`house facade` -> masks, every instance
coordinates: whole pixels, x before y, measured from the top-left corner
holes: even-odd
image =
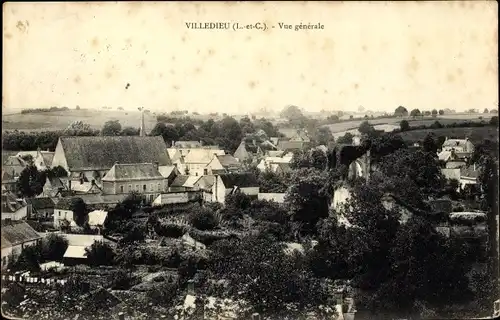
[[[27,206],[24,200],[18,200],[13,194],[9,193],[2,193],[1,205],[2,209],[1,214],[1,219],[8,219],[16,221],[17,220],[23,220],[27,218]]]
[[[76,184],[80,185],[82,189],[89,190],[92,186],[92,180],[98,185],[101,185],[102,179],[113,166],[117,162],[124,164],[151,163],[158,162],[160,166],[168,166],[172,164],[168,155],[167,147],[162,137],[158,136],[154,137],[128,136],[94,136],[90,137],[60,137],[55,151],[52,163],[52,167],[61,166],[68,172],[69,177],[68,184],[68,189],[73,190],[72,184]]]
[[[102,189],[104,194],[109,194],[113,195],[120,194],[128,194],[134,191],[143,195],[147,202],[151,202],[161,193],[167,190],[166,180],[159,171],[158,163],[122,164],[117,163],[113,166],[102,180]]]
[[[72,209],[72,198],[63,198],[55,205],[53,217],[54,224],[54,228],[61,228],[61,226],[70,226],[74,221],[74,213]]]
[[[219,156],[225,155],[225,151],[220,149],[203,149],[193,149],[186,155],[184,159],[184,163],[186,168],[186,174],[194,176],[201,176],[209,173],[206,173],[207,166],[211,161],[215,155],[221,155]]]
[[[250,173],[231,173],[229,174],[221,174],[216,176],[214,183],[212,187],[212,201],[214,202],[225,203],[226,196],[235,192],[241,192],[247,195],[257,198],[259,193],[259,184],[256,177]]]
[[[467,138],[463,139],[448,139],[448,137],[446,137],[446,139],[441,147],[442,151],[454,151],[459,154],[462,153],[472,154],[474,151],[474,146],[472,142]]]
[[[255,139],[253,140],[249,140],[243,139],[242,141],[236,150],[233,155],[238,161],[243,162],[254,162],[261,158],[265,154],[257,143]]]
[[[241,162],[239,162],[236,158],[231,155],[214,155],[211,161],[209,162],[204,170],[204,175],[211,175],[223,173],[239,172],[243,170],[243,166]]]
[[[27,207],[27,217],[30,219],[45,220],[49,220],[53,218],[55,207],[55,203],[51,198],[47,197],[37,197],[35,198],[30,198],[26,199]]]
[[[37,233],[29,224],[23,221],[2,220],[1,233],[1,247],[2,265],[2,269],[6,268],[10,261],[15,261],[24,248],[40,243],[42,236]]]

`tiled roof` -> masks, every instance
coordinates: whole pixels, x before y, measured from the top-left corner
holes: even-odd
[[[26,166],[26,162],[17,156],[9,156],[5,161],[4,166],[18,166],[22,167]]]
[[[180,175],[176,177],[170,186],[171,187],[182,187],[186,181],[187,181],[190,176],[188,175]]]
[[[61,198],[57,203],[55,206],[55,209],[67,210],[71,210],[73,199],[76,199],[72,197],[67,197],[65,198]]]
[[[218,155],[216,156],[218,160],[219,160],[223,167],[241,167],[242,165],[238,160],[231,155],[227,154],[229,155]]]
[[[228,174],[223,174],[219,175],[226,189],[232,188],[236,186],[240,188],[253,187],[258,187],[259,185],[257,179],[253,174],[249,173],[230,173]]]
[[[282,150],[288,151],[289,150],[301,150],[304,148],[305,144],[305,142],[301,141],[294,141],[290,140],[288,141],[279,141],[278,146],[279,149]]]
[[[196,183],[201,189],[210,190],[211,190],[212,187],[215,181],[216,176],[212,175],[203,175]]]
[[[38,210],[45,209],[53,209],[55,208],[55,204],[53,200],[51,198],[47,197],[41,197],[39,198],[30,198],[26,199],[27,203],[32,205],[33,209],[40,209]]]
[[[13,213],[24,207],[24,205],[19,202],[15,197],[15,196],[9,193],[5,193],[7,194],[2,194],[1,199],[2,212],[9,213]]]
[[[163,177],[154,164],[150,163],[139,163],[135,164],[115,164],[108,172],[102,181],[120,181],[143,180],[162,179]]]
[[[214,155],[223,155],[225,154],[224,150],[216,149],[192,149],[186,156],[184,160],[186,164],[192,163],[196,163],[207,164],[211,161]]]
[[[8,247],[15,246],[23,243],[41,239],[41,235],[36,232],[30,225],[23,221],[2,221],[1,236],[1,245],[2,249]]]
[[[457,146],[461,147],[465,147],[467,140],[465,139],[449,139],[444,141],[442,147],[453,147]]]
[[[171,162],[167,152],[167,148],[163,138],[159,136],[151,137],[127,136],[101,136],[83,137],[60,137],[60,141],[64,150],[67,163],[70,171],[87,170],[103,170],[110,169],[117,161],[121,163],[153,163],[158,161],[160,165],[170,165]]]
[[[189,176],[187,180],[184,182],[183,187],[191,188],[195,187],[196,182],[198,182],[200,180],[201,176]]]

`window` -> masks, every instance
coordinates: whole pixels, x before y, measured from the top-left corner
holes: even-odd
[[[161,191],[161,185],[162,184],[158,183],[157,188],[158,190],[156,191]]]
[[[135,191],[139,191],[139,186],[137,183],[135,186]]]
[[[131,192],[132,190],[132,185],[128,185],[128,191]]]
[[[124,193],[124,186],[120,186],[120,192],[123,193]]]
[[[208,169],[205,168],[204,171],[204,175],[208,175]]]
[[[150,191],[154,191],[154,184],[151,183],[150,186]]]
[[[146,191],[146,185],[144,183],[143,187],[143,191]]]

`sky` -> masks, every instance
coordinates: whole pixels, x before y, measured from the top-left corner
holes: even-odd
[[[357,110],[360,105],[371,111],[392,111],[399,105],[423,110],[451,108],[456,110],[498,108],[497,1],[423,2],[294,2],[238,3],[211,2],[45,3],[5,3],[3,10],[3,73],[2,108],[4,113],[14,109],[59,106],[90,108],[117,107],[134,110],[140,106],[157,111],[187,110],[201,112],[251,113],[260,110],[277,111],[292,103],[307,111],[334,110]],[[186,28],[186,22],[237,22],[241,24],[266,23],[267,30],[195,30]],[[281,30],[278,23],[294,25],[301,23],[323,24],[323,30]]]

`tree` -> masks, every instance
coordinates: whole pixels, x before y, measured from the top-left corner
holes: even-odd
[[[68,247],[69,243],[67,239],[59,235],[55,234],[49,234],[45,239],[42,246],[43,258],[48,261],[61,261]]]
[[[498,110],[496,109],[491,109],[490,112],[491,113],[497,114],[498,112]]]
[[[402,120],[400,123],[400,129],[402,132],[407,131],[410,129],[410,126],[408,121],[406,120]]]
[[[489,113],[489,111],[486,107],[483,112],[484,113]]]
[[[492,126],[498,126],[498,116],[494,116],[490,118],[489,124]]]
[[[34,165],[27,165],[21,172],[17,182],[16,182],[19,193],[23,198],[29,198],[34,197],[42,193],[45,180],[43,177]]]
[[[438,113],[439,112],[435,109],[433,109],[431,113],[433,117],[436,117]]]
[[[260,188],[260,192],[267,193],[285,193],[288,187],[288,182],[290,175],[287,173],[281,174],[281,175],[271,170],[266,169],[266,170],[262,172],[258,175],[258,179]]]
[[[283,319],[275,314],[285,311],[289,317],[293,311],[286,307],[291,304],[302,310],[311,305],[315,307],[326,302],[326,294],[318,279],[314,278],[312,274],[308,269],[303,257],[297,255],[289,256],[284,253],[282,245],[278,243],[272,238],[264,236],[250,236],[240,241],[232,240],[223,240],[216,243],[210,258],[210,270],[216,274],[230,281],[230,293],[234,296],[238,295],[250,302],[256,312],[272,315],[276,319]]]
[[[40,264],[42,257],[42,251],[41,246],[37,244],[38,245],[31,245],[24,248],[15,262],[12,263],[12,259],[11,261],[12,265],[8,269],[23,271],[29,271],[36,272],[40,270]]]
[[[398,117],[404,117],[408,116],[408,111],[405,107],[401,106],[400,106],[395,109],[394,115]]]
[[[51,168],[48,172],[49,176],[51,177],[58,178],[63,177],[67,177],[68,175],[67,171],[61,166],[59,164],[58,166]]]
[[[444,115],[444,110],[441,109],[438,111],[439,115]]]
[[[200,230],[212,230],[217,227],[219,222],[214,213],[209,208],[200,207],[199,209],[191,213],[190,221],[193,227]]]
[[[421,111],[418,109],[414,109],[410,112],[410,116],[414,118],[420,116],[421,116]]]
[[[316,143],[319,145],[323,145],[328,146],[333,140],[333,136],[329,127],[319,127],[315,132],[314,136],[315,136]]]
[[[438,146],[436,142],[434,134],[430,133],[428,133],[424,139],[422,143],[423,149],[424,151],[429,153],[436,154],[438,149]]]
[[[314,168],[320,170],[322,170],[326,168],[327,161],[326,154],[322,151],[318,149],[311,149],[313,150],[306,151],[302,150],[294,152],[292,159],[290,163],[291,168],[297,169],[300,168]]]
[[[337,141],[338,144],[352,144],[354,136],[349,132],[348,131],[345,135],[338,138]]]
[[[122,127],[118,120],[108,120],[104,125],[101,131],[101,134],[104,136],[115,136],[119,135],[122,130]]]
[[[71,204],[70,208],[72,212],[73,211],[75,223],[79,226],[83,226],[87,221],[88,217],[88,212],[86,204],[82,198],[74,198],[71,200]]]
[[[290,105],[286,107],[281,111],[280,116],[287,119],[291,121],[296,120],[302,120],[304,116],[302,112],[299,107],[292,105]]]
[[[400,135],[389,134],[385,134],[371,139],[370,138],[369,143],[370,155],[372,162],[376,163],[383,157],[392,153],[398,150],[407,148],[406,143]],[[364,143],[368,143],[366,140]]]
[[[431,115],[431,111],[424,111],[424,115],[426,116],[430,116]]]
[[[93,266],[112,265],[115,254],[113,250],[110,245],[104,242],[94,242],[91,246],[85,249],[85,255],[89,264]]]
[[[438,160],[435,154],[421,150],[400,149],[383,158],[378,165],[380,171],[389,177],[393,177],[398,180],[403,181],[407,178],[414,183],[424,195],[431,195],[438,191],[442,190],[445,181],[442,175]]]
[[[140,131],[139,129],[132,127],[125,127],[120,134],[120,135],[125,136],[135,136],[139,135]]]
[[[372,133],[373,133],[374,129],[372,125],[367,121],[363,121],[360,125],[358,129],[358,131],[362,134],[364,134],[368,135]]]
[[[323,173],[319,170],[310,168],[301,168],[292,174],[291,184],[285,195],[285,202],[289,209],[292,220],[303,224],[302,233],[307,234],[315,231],[316,224],[320,218],[327,217],[331,195],[326,192],[325,187],[328,181],[328,176]]]

